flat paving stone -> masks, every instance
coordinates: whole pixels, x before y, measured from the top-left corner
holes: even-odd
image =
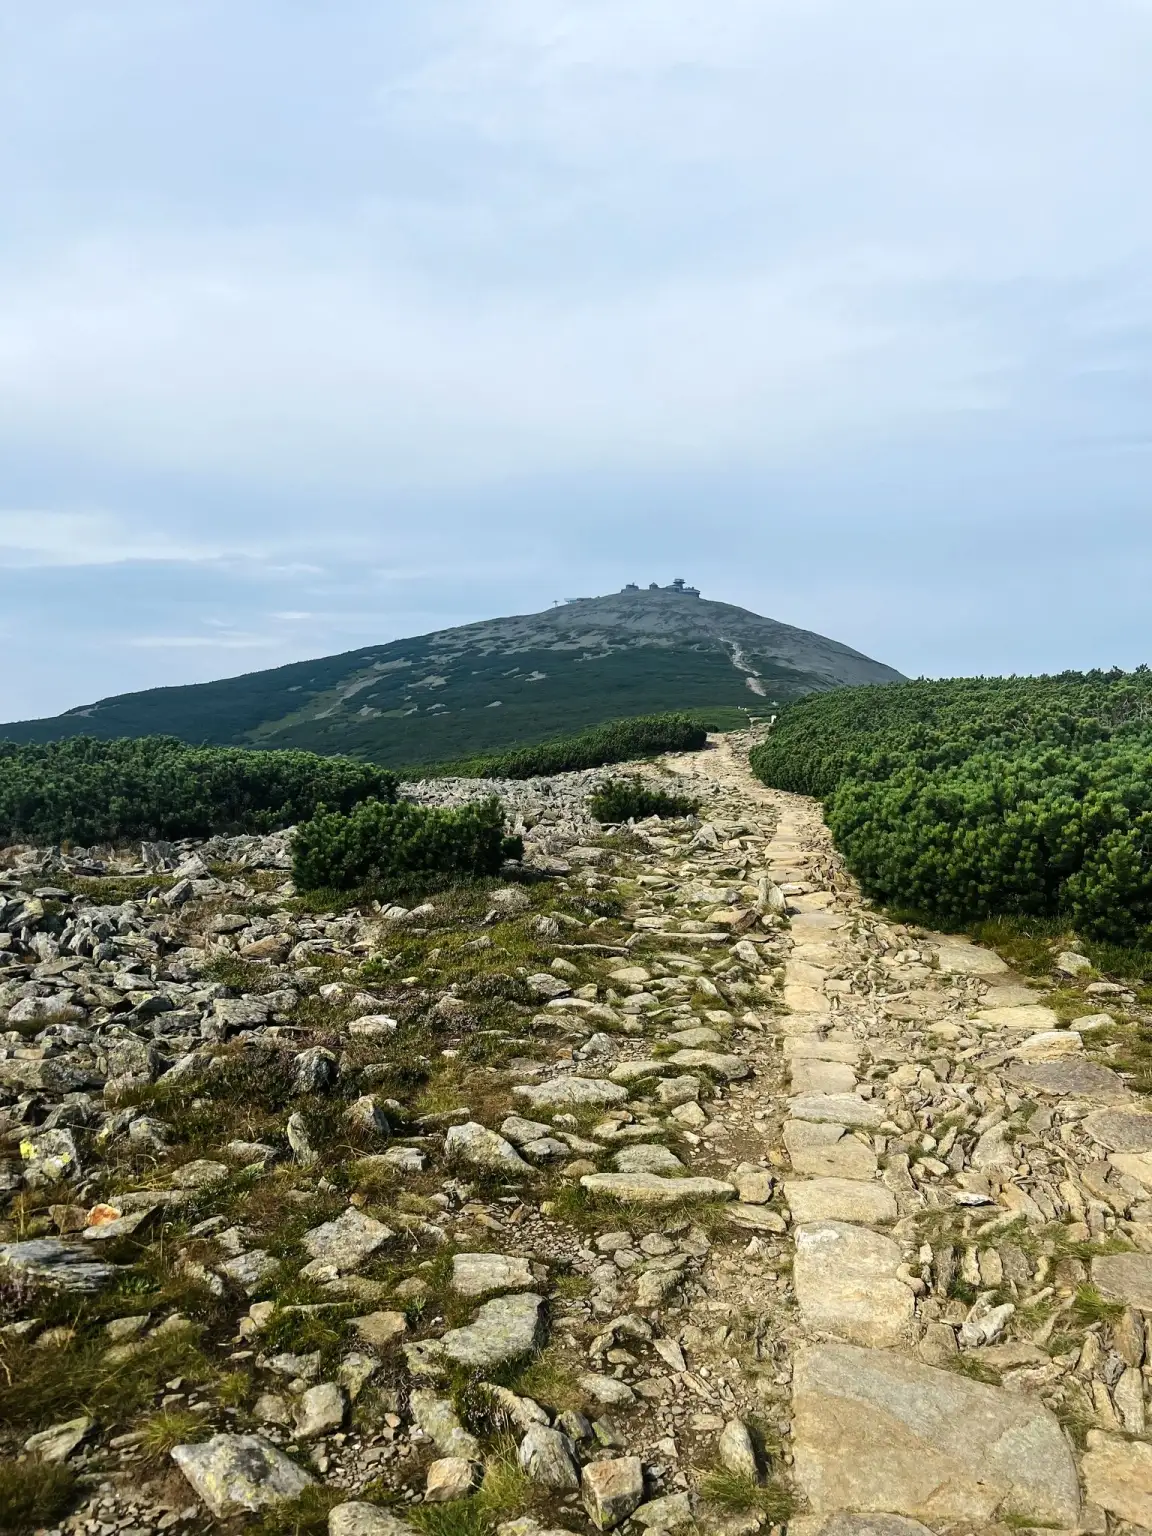
[[[1081,1123],[1083,1129],[1091,1138],[1112,1151],[1127,1153],[1138,1153],[1152,1151],[1152,1114],[1132,1110],[1104,1109],[1095,1111],[1085,1117]]]
[[[877,1172],[878,1162],[875,1153],[842,1125],[796,1120],[789,1120],[783,1126],[783,1139],[795,1172],[806,1176],[870,1180]]]
[[[804,1095],[820,1094],[831,1095],[850,1093],[857,1081],[855,1070],[851,1065],[839,1062],[804,1058],[796,1058],[791,1061],[789,1067],[790,1084],[794,1093]]]
[[[897,1205],[893,1193],[880,1183],[832,1177],[819,1177],[809,1180],[786,1180],[784,1184],[785,1199],[795,1222],[802,1224],[829,1220],[872,1225],[896,1221]]]
[[[793,1382],[793,1429],[794,1475],[815,1514],[850,1510],[904,1515],[922,1521],[934,1530],[948,1523],[991,1524],[999,1515],[1026,1511],[1032,1521],[1069,1528],[1079,1524],[1080,1488],[1070,1447],[1056,1418],[1035,1397],[975,1382],[957,1373],[924,1365],[901,1353],[828,1343],[800,1348],[795,1362]]]
[[[645,1205],[665,1205],[691,1200],[732,1200],[737,1192],[732,1185],[718,1179],[703,1177],[665,1178],[655,1173],[636,1173],[595,1173],[582,1176],[580,1183],[589,1193],[604,1195],[623,1201],[632,1201]]]
[[[564,1077],[540,1084],[522,1085],[512,1088],[513,1095],[535,1109],[562,1109],[576,1107],[608,1107],[624,1103],[629,1097],[628,1088],[603,1079]]]
[[[796,1119],[830,1122],[847,1127],[857,1127],[871,1130],[878,1129],[885,1117],[883,1106],[872,1101],[859,1098],[851,1094],[830,1094],[801,1096],[788,1100],[789,1114]]]
[[[1106,1299],[1123,1302],[1141,1311],[1152,1312],[1152,1255],[1143,1253],[1123,1253],[1093,1258],[1091,1262],[1092,1282]]]
[[[861,1227],[838,1221],[822,1221],[800,1226],[795,1230],[794,1285],[802,1320],[808,1328],[880,1350],[908,1342],[914,1311],[913,1292],[895,1277],[904,1255],[900,1246],[890,1238]]]
[[[1003,1077],[1016,1086],[1056,1096],[1065,1095],[1104,1099],[1126,1098],[1128,1090],[1120,1076],[1110,1069],[1093,1062],[1077,1060],[1012,1066],[1004,1070]]]

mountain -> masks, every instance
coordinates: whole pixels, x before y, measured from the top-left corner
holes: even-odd
[[[78,734],[106,737],[170,734],[192,742],[345,752],[393,765],[441,762],[572,732],[613,718],[683,709],[743,708],[757,714],[805,693],[847,685],[899,681],[902,674],[834,640],[703,597],[679,581],[670,587],[628,588],[610,596],[575,600],[539,613],[491,620],[209,683],[155,689],[108,698],[49,719],[0,725],[0,737],[14,741],[45,741]]]

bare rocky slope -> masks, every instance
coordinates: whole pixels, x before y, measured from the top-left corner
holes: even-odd
[[[1054,988],[1024,982],[988,949],[891,922],[862,904],[834,854],[815,802],[762,788],[748,773],[744,738],[654,766],[702,798],[698,818],[606,832],[586,817],[589,774],[514,785],[508,814],[526,827],[526,865],[493,890],[445,893],[413,908],[312,914],[292,897],[285,835],[123,853],[8,849],[1,895],[3,1227],[0,1231],[0,1426],[11,1488],[59,1480],[52,1531],[315,1530],[342,1536],[609,1530],[795,1531],[801,1536],[895,1536],[1030,1529],[1109,1534],[1152,1528],[1152,1449],[1146,1433],[1152,1281],[1152,1116],[1124,1070],[1126,1041],[1148,1022],[1143,1000],[1072,953],[1054,956]],[[421,795],[452,801],[477,786],[427,783]]]
[[[836,641],[735,607],[664,588],[575,601],[539,613],[492,620],[220,681],[112,697],[51,719],[0,726],[0,736],[15,741],[45,741],[82,733],[103,737],[169,734],[196,743],[297,747],[328,753],[348,752],[393,765],[437,763],[562,735],[612,719],[682,709],[726,709],[739,724],[738,707],[760,712],[814,690],[897,680],[900,674]]]

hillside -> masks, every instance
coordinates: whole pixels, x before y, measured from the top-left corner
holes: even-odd
[[[209,683],[155,689],[108,698],[53,718],[0,725],[0,737],[19,742],[44,742],[82,733],[102,738],[164,734],[195,742],[347,753],[394,765],[438,762],[543,739],[617,718],[672,710],[740,707],[763,711],[810,692],[900,679],[900,674],[834,640],[722,603],[710,601],[676,585],[579,600],[538,613],[486,621]]]

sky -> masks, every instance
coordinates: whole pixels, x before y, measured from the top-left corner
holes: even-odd
[[[1040,671],[1152,661],[1152,196],[1152,0],[868,0],[310,0],[5,0],[0,7],[0,646],[0,719],[34,718],[127,690],[220,677],[680,575],[712,597],[833,636],[912,675]]]

